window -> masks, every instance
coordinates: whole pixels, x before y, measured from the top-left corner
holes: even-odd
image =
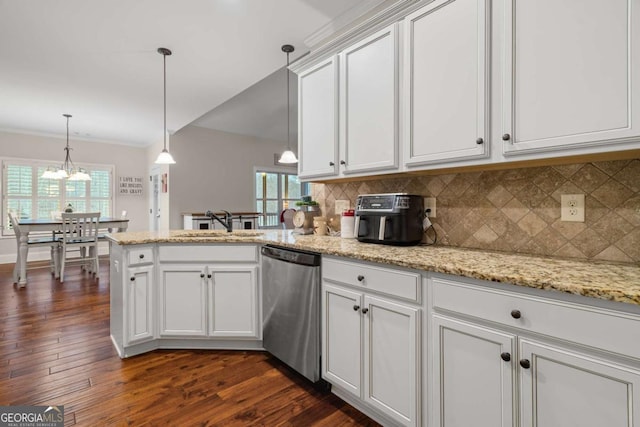
[[[261,214],[258,220],[258,226],[261,228],[278,227],[280,224],[280,214],[282,210],[289,208],[295,208],[295,202],[301,199],[302,196],[308,194],[310,187],[308,183],[301,183],[296,174],[278,171],[258,170],[255,174],[256,202],[256,211]]]
[[[75,212],[99,211],[104,216],[113,216],[113,166],[103,165],[81,165],[90,171],[92,181],[76,181],[44,179],[40,178],[47,167],[56,166],[53,162],[10,159],[3,159],[2,164],[2,190],[3,198],[2,213],[4,220],[3,235],[12,234],[9,225],[8,212],[13,211],[21,218],[50,219],[53,212],[62,212],[67,205],[71,204]]]

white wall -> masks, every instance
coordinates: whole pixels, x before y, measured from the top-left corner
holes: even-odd
[[[127,210],[130,231],[136,231],[147,230],[149,216],[147,207],[149,187],[148,149],[132,147],[118,144],[99,143],[70,139],[71,157],[75,163],[86,163],[112,165],[115,167],[115,181],[117,185],[118,176],[143,176],[144,188],[143,196],[119,196],[116,187],[114,215],[119,215],[122,210]],[[66,142],[65,137],[61,138],[13,133],[0,131],[0,157],[51,160],[62,163],[65,155],[64,148]],[[16,244],[14,237],[0,238],[0,263],[15,262]],[[29,260],[39,259],[41,257],[30,252]],[[48,253],[43,259],[48,258]]]
[[[274,154],[282,152],[286,147],[286,142],[275,141],[219,131],[193,126],[188,126],[172,135],[170,151],[177,163],[170,166],[169,187],[171,196],[170,211],[170,228],[177,229],[182,228],[182,212],[205,212],[206,210],[255,211],[254,190],[254,167],[274,167]]]

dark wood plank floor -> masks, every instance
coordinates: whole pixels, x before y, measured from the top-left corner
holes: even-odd
[[[25,289],[12,284],[11,273],[13,265],[0,265],[0,405],[65,405],[65,425],[101,426],[108,425],[154,426],[159,425],[243,426],[250,425],[277,426],[302,426],[379,425],[330,393],[314,389],[310,383],[264,352],[226,351],[157,351],[123,360],[118,357],[109,339],[109,301],[108,260],[101,262],[101,281],[96,281],[76,267],[65,273],[65,284],[55,281],[44,264],[37,264],[28,271],[29,283]]]

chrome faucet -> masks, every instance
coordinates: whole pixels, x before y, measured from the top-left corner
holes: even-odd
[[[225,218],[224,220],[222,219],[210,210],[209,210],[204,214],[212,220],[210,221],[216,220],[223,226],[226,228],[227,232],[232,232],[232,217],[231,213],[225,210],[221,211],[225,213]]]

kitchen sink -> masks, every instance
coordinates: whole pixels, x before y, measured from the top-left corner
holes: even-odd
[[[225,230],[189,230],[187,231],[181,231],[174,234],[175,237],[203,238],[218,238],[222,239],[232,237],[254,237],[259,236],[263,234],[262,232],[253,231],[249,230],[239,230],[228,232]]]

